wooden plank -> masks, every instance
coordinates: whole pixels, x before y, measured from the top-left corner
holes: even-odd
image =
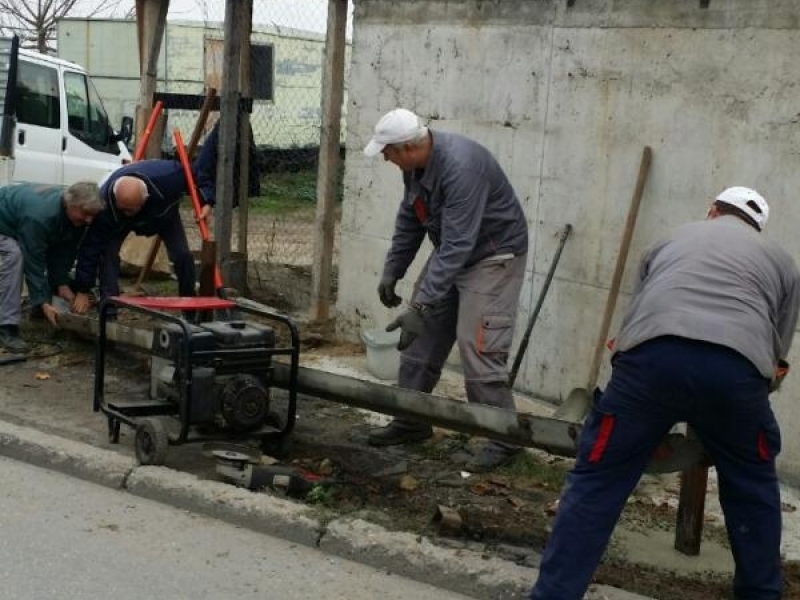
[[[212,241],[204,240],[201,245],[200,258],[199,289],[198,296],[214,296],[216,291],[215,281],[216,255],[216,243]]]
[[[239,80],[241,53],[242,30],[245,11],[241,0],[226,0],[224,32],[224,62],[220,109],[220,121],[216,189],[215,229],[218,263],[224,281],[230,281],[230,254],[232,231],[232,199],[234,188],[234,166],[237,144],[237,120],[240,99]]]
[[[330,317],[330,312],[333,254],[335,231],[336,187],[340,161],[341,114],[344,89],[344,64],[348,0],[329,0],[325,56],[323,70],[322,99],[322,118],[319,163],[317,179],[317,200],[312,268],[312,281],[310,317],[312,321],[324,321]]]
[[[704,465],[696,465],[681,471],[680,482],[680,491],[674,548],[681,553],[692,556],[699,555],[704,521],[704,513],[708,476],[708,467]],[[697,439],[691,428],[687,429],[687,438]]]
[[[240,111],[239,142],[239,150],[238,154],[239,162],[238,203],[238,245],[239,259],[245,261],[245,284],[247,281],[248,241],[249,209],[249,196],[248,192],[250,175],[250,113]],[[251,43],[253,0],[243,0],[244,9],[242,17],[242,43],[240,69],[240,89],[242,98],[252,100],[251,62]],[[245,289],[242,293],[247,294],[249,290]]]
[[[166,17],[169,6],[169,0],[137,0],[136,8],[137,12],[137,37],[139,44],[140,68],[140,94],[136,114],[136,138],[140,139],[152,111],[153,101],[156,86],[157,64],[166,25]],[[149,158],[160,155],[162,137],[158,135],[159,131],[157,127],[152,136],[144,156]],[[163,125],[160,131],[163,137]]]

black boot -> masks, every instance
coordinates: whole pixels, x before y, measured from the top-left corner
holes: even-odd
[[[368,437],[368,443],[373,446],[387,446],[398,445],[426,440],[433,435],[432,426],[422,423],[394,420],[388,426],[370,433]]]
[[[0,344],[7,350],[13,353],[26,353],[29,349],[29,345],[19,337],[19,328],[15,325],[7,324],[5,325],[0,325]]]
[[[478,454],[468,461],[464,468],[468,471],[474,473],[481,473],[488,472],[509,464],[513,459],[523,451],[523,447],[493,441],[485,443]]]

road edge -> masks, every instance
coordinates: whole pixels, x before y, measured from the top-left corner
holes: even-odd
[[[523,600],[536,576],[536,569],[473,551],[440,547],[425,537],[405,532],[395,532],[361,519],[342,517],[331,518],[308,506],[267,494],[256,493],[221,482],[200,479],[193,475],[165,467],[139,466],[136,460],[115,452],[0,420],[0,455],[156,501],[262,533],[316,548],[326,553],[381,569],[412,579],[473,597],[495,600]],[[647,600],[646,597],[608,586],[599,585],[590,587],[585,600]]]

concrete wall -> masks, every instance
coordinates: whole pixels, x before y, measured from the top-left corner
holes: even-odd
[[[273,82],[273,100],[255,100],[251,119],[256,143],[281,148],[315,146],[319,144],[321,109],[322,66],[325,35],[286,28],[257,26],[251,34],[251,44],[272,44],[274,49]],[[135,21],[124,20],[61,19],[58,25],[58,56],[85,66],[101,95],[112,124],[118,126],[123,115],[134,116],[139,94],[139,60]],[[205,94],[207,82],[221,91],[219,66],[207,65],[210,43],[222,56],[223,32],[222,23],[168,22],[157,67],[159,92]],[[197,111],[171,110],[166,145],[172,146],[172,127],[180,127],[187,140],[197,117]]]
[[[800,110],[796,100],[800,69],[795,53],[800,44],[800,9],[790,0],[712,0],[704,10],[697,0],[577,0],[571,8],[565,0],[393,0],[356,0],[349,93],[345,203],[343,208],[338,312],[341,331],[355,337],[360,329],[385,325],[390,317],[375,293],[402,188],[400,173],[393,165],[360,154],[379,115],[399,105],[427,117],[434,129],[457,131],[477,139],[492,150],[506,170],[524,206],[530,226],[531,247],[527,275],[519,307],[516,341],[521,336],[566,222],[575,226],[536,326],[517,387],[558,403],[574,387],[585,385],[643,146],[651,145],[654,156],[612,331],[627,303],[639,256],[666,228],[704,216],[712,195],[731,184],[758,188],[770,202],[774,215],[764,234],[781,242],[794,256],[800,256],[800,214],[794,209],[800,184]],[[786,434],[800,426],[800,375],[793,376],[773,401],[785,433],[781,467],[786,474],[800,472],[800,438]],[[409,298],[412,277],[400,286],[400,294]],[[790,358],[800,366],[800,340]],[[608,378],[607,359],[601,372],[601,384]]]

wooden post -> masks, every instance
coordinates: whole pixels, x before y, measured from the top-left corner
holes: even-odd
[[[699,554],[702,537],[706,491],[707,491],[708,467],[703,465],[695,465],[681,472],[679,503],[677,513],[676,533],[674,546],[676,550],[687,555],[695,556]],[[688,438],[697,438],[690,426],[686,434]]]
[[[237,118],[240,105],[239,80],[241,57],[242,22],[245,11],[241,0],[226,0],[224,31],[224,49],[222,86],[220,108],[220,125],[216,188],[215,235],[217,242],[218,263],[224,281],[230,281],[230,243],[232,232],[232,200],[234,176],[234,162],[237,145]]]
[[[141,137],[152,110],[157,78],[157,64],[166,25],[166,17],[169,6],[169,0],[136,0],[137,34],[139,47],[140,69],[140,92],[136,118],[136,132],[137,140]],[[160,154],[160,148],[163,137],[153,135],[148,144],[145,157],[153,157]],[[160,132],[163,136],[163,127]]]
[[[199,296],[205,296],[212,297],[216,295],[215,277],[216,259],[216,242],[208,240],[203,240],[201,245],[200,258],[200,271],[198,279],[199,283]]]
[[[202,106],[187,148],[187,154],[190,160],[193,159],[201,136],[205,127],[217,92],[215,88],[208,88],[206,97]]]
[[[341,113],[343,98],[345,41],[348,0],[329,0],[322,92],[322,117],[317,186],[317,200],[312,268],[312,283],[310,319],[314,321],[324,321],[330,317],[330,306],[334,237],[337,175],[340,165],[340,153]]]
[[[245,263],[245,283],[248,257],[249,180],[250,174],[250,114],[246,111],[241,111],[239,134],[239,154],[238,219],[238,250],[240,257]],[[253,0],[243,0],[244,10],[242,28],[242,37],[240,83],[241,95],[243,99],[252,99],[251,62],[251,42]],[[244,294],[249,293],[246,289],[240,291]]]

